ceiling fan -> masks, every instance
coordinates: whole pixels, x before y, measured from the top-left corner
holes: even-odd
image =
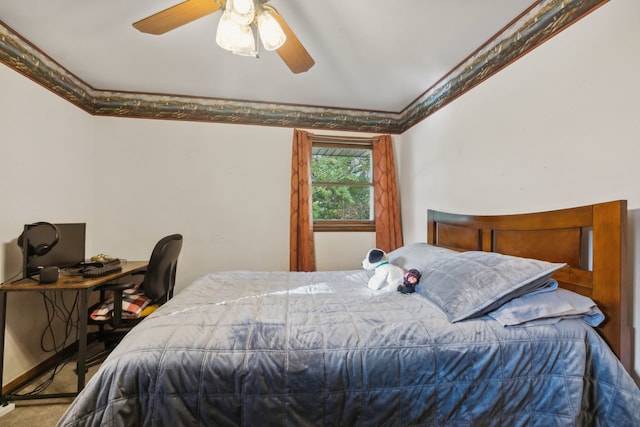
[[[187,0],[134,23],[133,26],[141,32],[157,35],[163,34],[221,9],[225,9],[219,26],[226,17],[228,5],[233,0]],[[250,5],[261,12],[265,12],[273,17],[286,37],[283,44],[275,49],[281,58],[294,74],[308,71],[316,62],[312,58],[280,14],[272,7],[265,4],[270,0],[254,0]],[[250,24],[257,26],[258,15],[252,12]]]

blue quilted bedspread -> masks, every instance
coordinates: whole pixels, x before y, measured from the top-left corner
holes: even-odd
[[[555,325],[507,329],[488,317],[450,324],[443,313],[419,294],[381,293],[367,289],[368,271],[300,273],[278,272],[231,272],[210,274],[195,282],[130,332],[99,369],[60,421],[59,426],[324,426],[465,426],[476,425],[515,426],[640,426],[640,390],[595,331],[580,320],[564,320]]]

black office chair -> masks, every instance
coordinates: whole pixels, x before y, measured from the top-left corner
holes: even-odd
[[[105,343],[105,350],[87,358],[87,367],[102,361],[111,350],[122,338],[132,328],[141,321],[156,308],[172,298],[174,289],[178,257],[181,251],[183,239],[179,233],[162,238],[156,245],[153,250],[146,270],[138,273],[143,275],[142,280],[134,274],[114,283],[108,283],[95,289],[100,292],[100,301],[89,309],[89,324],[98,325],[99,329],[94,337]],[[149,302],[149,306],[136,318],[123,317],[122,305],[124,292],[134,287],[140,283]],[[102,320],[95,320],[91,318],[91,312],[106,302],[113,296],[113,309],[108,317]]]

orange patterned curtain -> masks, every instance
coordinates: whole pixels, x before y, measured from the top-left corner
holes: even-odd
[[[376,246],[384,251],[389,252],[403,245],[399,204],[393,148],[390,134],[374,138],[372,154],[373,160],[373,172],[375,207],[376,239]]]
[[[295,128],[294,132],[292,153],[291,192],[290,233],[290,271],[315,271],[315,258],[311,198],[311,170],[312,134]]]

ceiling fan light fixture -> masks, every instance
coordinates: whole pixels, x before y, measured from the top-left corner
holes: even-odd
[[[241,26],[242,34],[241,38],[238,41],[236,48],[231,52],[237,55],[246,56],[257,57],[257,52],[255,40],[253,32],[250,26]]]
[[[286,36],[280,25],[271,13],[266,10],[262,10],[257,17],[257,25],[259,34],[265,49],[271,51],[279,48],[286,42]]]
[[[236,54],[246,56],[256,56],[257,54],[253,32],[249,25],[240,25],[232,19],[228,11],[224,11],[218,25],[216,36],[216,43],[221,47]]]
[[[253,22],[255,15],[255,6],[253,0],[227,0],[225,10],[229,12],[231,18],[240,25],[249,25]]]
[[[253,36],[253,30],[258,30],[257,36],[262,38],[266,49],[276,49],[279,56],[294,74],[304,73],[314,66],[315,62],[282,16],[274,8],[267,4],[270,0],[181,0],[181,2],[145,18],[133,23],[134,28],[144,33],[160,35],[215,12],[222,11],[215,37],[218,46],[237,54],[250,55],[257,58],[258,41]],[[269,34],[268,23],[258,24],[258,17],[265,9],[269,12],[260,21],[270,20],[269,15],[277,22],[276,33],[284,32],[284,39]],[[244,17],[245,26],[242,27],[232,19],[232,10],[237,20],[238,16]]]

